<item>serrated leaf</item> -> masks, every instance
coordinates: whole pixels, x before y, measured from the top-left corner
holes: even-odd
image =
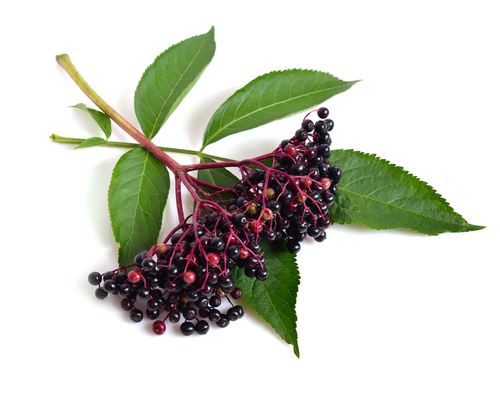
[[[108,207],[114,236],[119,245],[119,266],[126,266],[133,263],[133,258],[142,251],[149,250],[158,240],[163,214],[167,199],[170,185],[168,169],[144,149],[140,147],[129,151],[120,158],[113,171],[108,193]]]
[[[210,120],[204,133],[202,150],[208,145],[230,135],[245,131],[317,106],[331,97],[348,89],[357,81],[345,82],[327,73],[311,70],[292,69],[283,71],[275,71],[258,77],[236,92],[219,107]]]
[[[93,137],[91,138],[85,139],[84,141],[75,147],[75,149],[83,148],[101,145],[105,144],[108,142],[104,139],[99,137]]]
[[[111,124],[111,120],[106,114],[102,112],[88,107],[85,104],[81,103],[71,107],[82,110],[88,113],[94,120],[99,126],[106,136],[106,141],[111,135],[112,131]]]
[[[299,357],[298,337],[297,330],[296,302],[300,277],[295,254],[289,253],[283,244],[262,242],[262,249],[267,261],[266,267],[269,272],[269,277],[264,281],[260,281],[254,278],[247,277],[244,273],[244,269],[238,268],[233,275],[236,286],[242,290],[243,296],[248,303],[265,321],[269,323],[285,342],[292,345],[295,355]]]
[[[134,100],[135,112],[142,130],[149,139],[153,138],[197,81],[214,56],[215,51],[214,28],[212,27],[208,33],[190,38],[172,46],[158,56],[154,62],[146,69],[136,89]]]
[[[235,175],[228,170],[224,168],[215,168],[211,169],[206,169],[198,171],[197,178],[202,181],[209,184],[214,185],[219,187],[230,188],[234,187],[239,180]],[[221,193],[213,196],[213,200],[218,201],[231,199],[231,193]],[[200,159],[200,163],[213,163],[217,161],[215,161],[209,158],[202,155]],[[201,187],[210,194],[218,191],[207,187]]]
[[[343,172],[342,179],[338,186],[339,190],[335,203],[330,211],[333,222],[343,224],[360,223],[370,228],[377,229],[403,228],[429,235],[436,235],[446,232],[464,232],[478,230],[485,227],[468,224],[458,213],[457,214],[445,199],[426,183],[401,168],[372,154],[365,154],[356,150],[332,150],[330,159],[332,164],[341,166]]]

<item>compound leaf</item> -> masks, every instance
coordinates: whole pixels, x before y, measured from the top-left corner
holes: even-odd
[[[343,81],[327,73],[311,70],[292,69],[283,71],[275,71],[258,77],[236,92],[223,103],[216,111],[210,120],[204,133],[202,150],[208,145],[230,135],[257,127],[275,120],[283,118],[314,107],[335,95],[348,89],[357,81],[349,82]]]
[[[478,230],[485,227],[470,224],[457,213],[453,209],[445,199],[426,183],[399,167],[374,155],[352,150],[340,150],[332,150],[330,159],[332,164],[341,166],[343,172],[342,179],[338,186],[339,190],[336,201],[331,210],[332,222],[343,224],[360,223],[370,228],[377,229],[403,228],[429,235],[437,235],[444,232],[464,232]]]
[[[144,149],[140,146],[122,155],[114,168],[108,192],[108,207],[114,236],[119,245],[119,266],[123,267],[133,263],[133,258],[142,251],[149,250],[158,240],[163,214],[167,199],[170,185],[168,169]]]
[[[214,56],[215,51],[214,28],[212,27],[208,33],[190,38],[172,46],[158,56],[155,60],[145,71],[136,89],[134,100],[135,112],[142,130],[149,139],[153,138],[197,81]]]
[[[238,268],[233,276],[235,283],[242,291],[244,298],[248,303],[265,321],[269,323],[285,342],[292,345],[295,355],[299,357],[296,310],[295,309],[300,277],[295,255],[288,252],[284,244],[262,242],[262,251],[266,257],[269,277],[263,281],[247,277],[244,273],[244,269]]]

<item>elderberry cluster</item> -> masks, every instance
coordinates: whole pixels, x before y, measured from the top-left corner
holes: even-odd
[[[327,108],[320,108],[317,113],[320,120],[314,122],[306,117],[293,137],[282,141],[275,152],[273,165],[271,169],[254,168],[244,174],[242,183],[235,190],[240,202],[243,198],[248,205],[247,214],[249,218],[260,217],[258,231],[261,238],[267,241],[286,242],[288,250],[293,253],[300,251],[300,243],[307,237],[313,238],[318,242],[324,241],[326,237],[325,229],[331,225],[329,210],[334,204],[342,174],[342,168],[332,165],[329,159],[331,140],[330,132],[335,124],[328,118],[329,112]]]
[[[331,225],[329,210],[334,203],[342,173],[341,168],[330,163],[331,132],[334,122],[328,118],[329,110],[322,107],[316,111],[320,119],[314,123],[306,117],[293,137],[282,141],[272,154],[273,162],[271,167],[267,167],[254,160],[242,161],[239,167],[242,178],[230,191],[230,200],[217,200],[210,198],[199,201],[192,216],[173,230],[164,241],[137,255],[133,264],[104,273],[92,272],[87,279],[97,287],[95,291],[96,298],[103,299],[110,294],[121,296],[121,308],[128,312],[132,321],[139,322],[146,318],[156,321],[152,324],[153,333],[160,335],[166,331],[166,323],[179,324],[181,333],[188,336],[194,333],[207,334],[211,323],[222,328],[241,318],[245,312],[240,305],[234,305],[230,299],[239,299],[242,294],[231,277],[236,269],[242,269],[247,277],[263,281],[268,278],[267,261],[261,249],[260,241],[287,243],[288,250],[293,253],[300,251],[300,243],[308,236],[321,243],[326,237],[325,229]],[[222,312],[221,304],[227,305]]]
[[[153,324],[153,331],[157,334],[163,334],[166,329],[166,320],[175,324],[182,320],[180,331],[185,335],[208,333],[211,321],[217,326],[223,328],[242,317],[244,313],[243,307],[232,303],[228,295],[235,300],[241,297],[241,291],[231,278],[234,268],[242,267],[248,276],[261,280],[267,279],[266,259],[261,253],[261,248],[256,234],[241,215],[243,213],[229,214],[223,210],[204,215],[194,223],[187,225],[171,235],[169,242],[156,245],[149,251],[145,251],[135,257],[134,264],[126,267],[130,271],[126,274],[123,267],[103,274],[94,272],[89,275],[89,282],[94,285],[99,285],[95,292],[96,298],[105,299],[110,293],[123,297],[120,307],[130,313],[131,321],[142,322],[145,312],[147,319],[156,320]],[[229,304],[229,308],[223,313],[220,308],[225,298]],[[160,319],[163,310],[167,315]]]

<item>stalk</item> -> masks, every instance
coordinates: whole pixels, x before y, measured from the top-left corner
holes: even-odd
[[[57,62],[61,65],[81,90],[86,94],[89,99],[107,115],[128,134],[147,150],[175,174],[183,170],[181,165],[179,164],[153,143],[143,134],[125,119],[108,104],[93,90],[76,69],[70,58],[67,54],[57,55],[56,58]]]
[[[74,144],[79,145],[87,139],[78,138],[66,137],[54,134],[50,136],[53,142],[68,144]],[[110,147],[125,148],[135,148],[142,145],[136,143],[111,141],[107,140],[106,142],[98,146]],[[156,146],[160,149],[165,152],[181,154],[190,155],[195,155],[200,156],[200,153],[197,151],[185,149],[173,148],[158,146]],[[208,154],[204,153],[201,153],[203,157],[211,159],[217,161],[228,162],[233,160],[226,158]]]

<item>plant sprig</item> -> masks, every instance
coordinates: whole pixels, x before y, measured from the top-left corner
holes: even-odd
[[[247,179],[254,168],[259,168],[270,178],[277,176],[291,184],[293,179],[286,180],[288,174],[273,168],[279,150],[250,159],[237,160],[203,153],[206,147],[224,138],[318,106],[333,96],[351,88],[358,81],[346,82],[324,72],[294,69],[274,72],[259,76],[228,98],[215,112],[207,125],[198,151],[156,146],[151,140],[165,125],[169,117],[195,84],[211,61],[215,52],[214,28],[205,34],[187,39],[167,49],[147,68],[138,84],[134,98],[135,110],[142,132],[121,116],[94,91],[78,72],[67,54],[56,56],[57,61],[100,111],[79,103],[73,107],[86,111],[98,124],[106,136],[81,139],[51,135],[53,142],[75,144],[79,148],[95,146],[116,147],[129,149],[115,165],[108,192],[108,201],[111,224],[116,241],[120,244],[118,266],[127,269],[133,264],[134,256],[147,249],[158,243],[164,209],[167,203],[171,173],[173,177],[179,225],[174,230],[185,228],[190,218],[196,231],[196,222],[203,212],[217,212],[229,223],[229,215],[221,206],[235,191],[235,187],[242,181],[226,168],[239,168],[243,180]],[[343,180],[339,186],[335,204],[330,209],[331,224],[361,223],[372,229],[404,228],[433,236],[445,232],[466,232],[485,228],[467,223],[433,188],[403,169],[373,155],[351,150],[331,150],[330,162],[343,168]],[[234,278],[248,303],[268,322],[285,341],[293,346],[295,354],[299,356],[295,306],[300,277],[295,255],[282,246],[266,245],[264,249],[269,267],[269,279],[255,284],[239,270]],[[110,142],[112,120],[138,143]],[[200,164],[181,165],[171,158],[168,153],[190,154],[199,157]],[[195,204],[193,215],[186,216],[182,200],[183,189],[190,193]]]

